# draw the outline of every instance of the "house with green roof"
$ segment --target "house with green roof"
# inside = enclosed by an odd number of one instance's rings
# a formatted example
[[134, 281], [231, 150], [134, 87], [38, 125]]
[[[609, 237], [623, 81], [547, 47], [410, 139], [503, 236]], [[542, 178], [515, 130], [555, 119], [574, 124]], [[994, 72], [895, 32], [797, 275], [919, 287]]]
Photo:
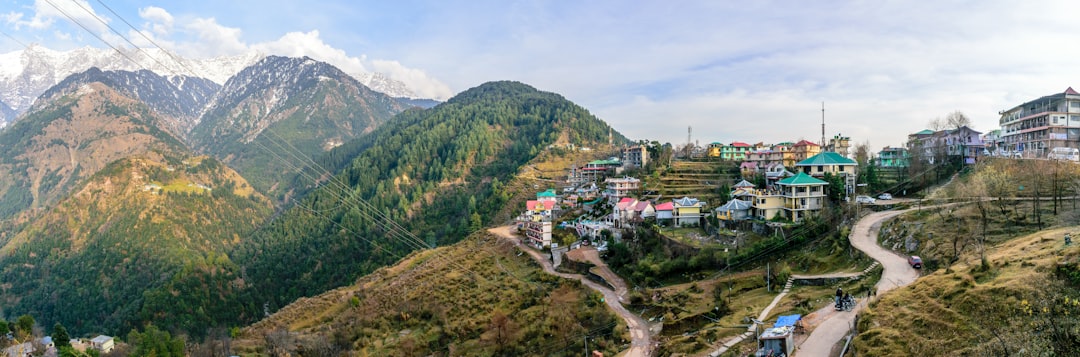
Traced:
[[784, 203], [784, 213], [792, 222], [798, 222], [813, 214], [823, 208], [826, 197], [825, 189], [828, 183], [822, 180], [813, 177], [804, 172], [800, 172], [794, 176], [781, 180], [777, 184]]
[[795, 171], [802, 172], [807, 174], [816, 178], [823, 178], [826, 174], [843, 177], [845, 185], [845, 193], [849, 195], [853, 194], [856, 186], [857, 172], [858, 165], [856, 161], [845, 157], [837, 153], [826, 151], [796, 163], [795, 167]]

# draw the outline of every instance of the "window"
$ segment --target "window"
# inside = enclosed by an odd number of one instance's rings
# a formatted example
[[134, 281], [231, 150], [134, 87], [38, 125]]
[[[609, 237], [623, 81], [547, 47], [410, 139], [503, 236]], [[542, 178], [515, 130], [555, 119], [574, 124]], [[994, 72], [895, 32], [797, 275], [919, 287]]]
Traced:
[[817, 166], [817, 171], [819, 172], [823, 172], [824, 170], [824, 166], [819, 166], [821, 165]]
[[1076, 101], [1072, 101], [1071, 103], [1070, 101], [1070, 107], [1075, 108], [1080, 108], [1080, 102]]

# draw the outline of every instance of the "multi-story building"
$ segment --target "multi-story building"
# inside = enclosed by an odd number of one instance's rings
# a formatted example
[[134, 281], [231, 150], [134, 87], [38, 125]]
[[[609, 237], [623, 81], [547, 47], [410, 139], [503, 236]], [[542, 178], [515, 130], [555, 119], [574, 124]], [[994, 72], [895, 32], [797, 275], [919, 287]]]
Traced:
[[828, 151], [835, 152], [846, 158], [850, 158], [849, 152], [850, 144], [850, 138], [838, 134], [829, 140], [828, 144], [825, 146], [824, 151]]
[[722, 160], [739, 161], [745, 160], [747, 155], [751, 150], [752, 146], [746, 143], [737, 141], [727, 145], [725, 145], [720, 148], [720, 157]]
[[796, 162], [794, 148], [794, 143], [788, 142], [782, 142], [774, 145], [771, 149], [771, 153], [770, 162], [779, 162], [786, 167], [793, 167]]
[[1044, 96], [1000, 112], [1001, 142], [1003, 150], [1011, 152], [1023, 152], [1026, 157], [1045, 157], [1050, 150], [1057, 147], [1080, 148], [1080, 94], [1070, 87], [1063, 92]]
[[1003, 143], [1000, 129], [995, 129], [983, 134], [981, 138], [984, 146], [984, 155], [993, 156], [1005, 156]]
[[772, 155], [772, 151], [769, 149], [764, 149], [762, 150], [757, 150], [751, 151], [747, 153], [746, 162], [754, 163], [754, 167], [759, 169], [768, 166], [770, 162]]
[[815, 178], [803, 172], [799, 172], [795, 176], [782, 180], [778, 182], [780, 193], [784, 203], [784, 208], [787, 218], [794, 222], [798, 222], [804, 219], [810, 215], [823, 208], [825, 197], [825, 188], [829, 183]]
[[907, 144], [908, 152], [914, 158], [930, 164], [939, 163], [944, 160], [954, 159], [967, 164], [974, 164], [977, 157], [983, 154], [984, 148], [981, 133], [965, 126], [955, 129], [935, 131], [925, 130], [909, 135]]
[[853, 193], [856, 186], [857, 172], [858, 163], [853, 160], [842, 156], [837, 153], [831, 152], [823, 152], [805, 160], [801, 161], [795, 165], [795, 170], [812, 176], [812, 177], [821, 178], [827, 173], [844, 178], [845, 190], [847, 194]]
[[622, 149], [622, 161], [624, 166], [635, 167], [643, 167], [648, 164], [649, 156], [646, 145], [635, 145], [633, 146], [629, 146]]
[[640, 180], [632, 177], [625, 177], [621, 178], [608, 178], [604, 180], [607, 185], [607, 191], [606, 193], [612, 201], [616, 202], [620, 200], [621, 198], [630, 196], [632, 192], [640, 188]]
[[886, 146], [878, 153], [877, 164], [878, 167], [887, 168], [907, 168], [910, 164], [910, 158], [907, 149], [898, 147], [890, 147]]
[[815, 143], [806, 140], [802, 140], [792, 145], [793, 157], [793, 161], [797, 162], [805, 160], [821, 152], [821, 146]]
[[944, 142], [946, 155], [952, 157], [962, 157], [964, 164], [974, 164], [977, 157], [981, 155], [984, 148], [981, 136], [982, 133], [974, 130], [965, 125], [957, 129], [944, 131]]
[[524, 232], [530, 243], [539, 248], [548, 247], [552, 246], [552, 222], [549, 220], [541, 220], [537, 221], [526, 221], [523, 225]]
[[672, 201], [673, 207], [673, 216], [676, 226], [684, 226], [682, 225], [696, 226], [700, 225], [700, 221], [704, 216], [702, 212], [705, 207], [705, 203], [695, 198], [684, 197]]

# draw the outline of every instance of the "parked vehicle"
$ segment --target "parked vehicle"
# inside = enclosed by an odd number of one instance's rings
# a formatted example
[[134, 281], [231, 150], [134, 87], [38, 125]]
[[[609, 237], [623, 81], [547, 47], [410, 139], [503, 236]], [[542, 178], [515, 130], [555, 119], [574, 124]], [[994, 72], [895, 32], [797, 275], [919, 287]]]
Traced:
[[877, 199], [886, 200], [892, 200], [893, 198], [891, 194], [887, 193], [883, 193], [877, 197], [879, 198]]
[[909, 256], [908, 261], [909, 265], [916, 269], [921, 269], [922, 265], [922, 261], [920, 257], [918, 256]]
[[1048, 159], [1055, 160], [1060, 160], [1073, 161], [1075, 162], [1080, 161], [1080, 149], [1064, 147], [1056, 147], [1052, 149], [1048, 155]]
[[868, 196], [862, 195], [856, 197], [856, 203], [863, 204], [873, 204], [876, 202], [874, 198]]

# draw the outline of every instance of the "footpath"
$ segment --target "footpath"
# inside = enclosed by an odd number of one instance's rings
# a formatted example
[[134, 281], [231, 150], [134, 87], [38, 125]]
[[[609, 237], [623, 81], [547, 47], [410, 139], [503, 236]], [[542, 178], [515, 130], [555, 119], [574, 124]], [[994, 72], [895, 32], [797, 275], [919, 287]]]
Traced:
[[[545, 273], [568, 279], [578, 280], [588, 287], [604, 295], [604, 300], [611, 310], [624, 319], [630, 331], [631, 337], [631, 347], [619, 355], [627, 357], [646, 357], [651, 355], [652, 347], [652, 342], [648, 324], [639, 316], [634, 314], [625, 308], [621, 303], [624, 297], [615, 291], [591, 280], [579, 274], [560, 273], [555, 270], [546, 255], [536, 250], [523, 245], [519, 237], [511, 233], [511, 226], [496, 227], [488, 230], [501, 238], [511, 241], [520, 251], [525, 252], [531, 256], [533, 260], [540, 264]], [[604, 265], [603, 269], [609, 271], [604, 278], [611, 284], [617, 287], [621, 286], [622, 294], [626, 294], [625, 283]]]

